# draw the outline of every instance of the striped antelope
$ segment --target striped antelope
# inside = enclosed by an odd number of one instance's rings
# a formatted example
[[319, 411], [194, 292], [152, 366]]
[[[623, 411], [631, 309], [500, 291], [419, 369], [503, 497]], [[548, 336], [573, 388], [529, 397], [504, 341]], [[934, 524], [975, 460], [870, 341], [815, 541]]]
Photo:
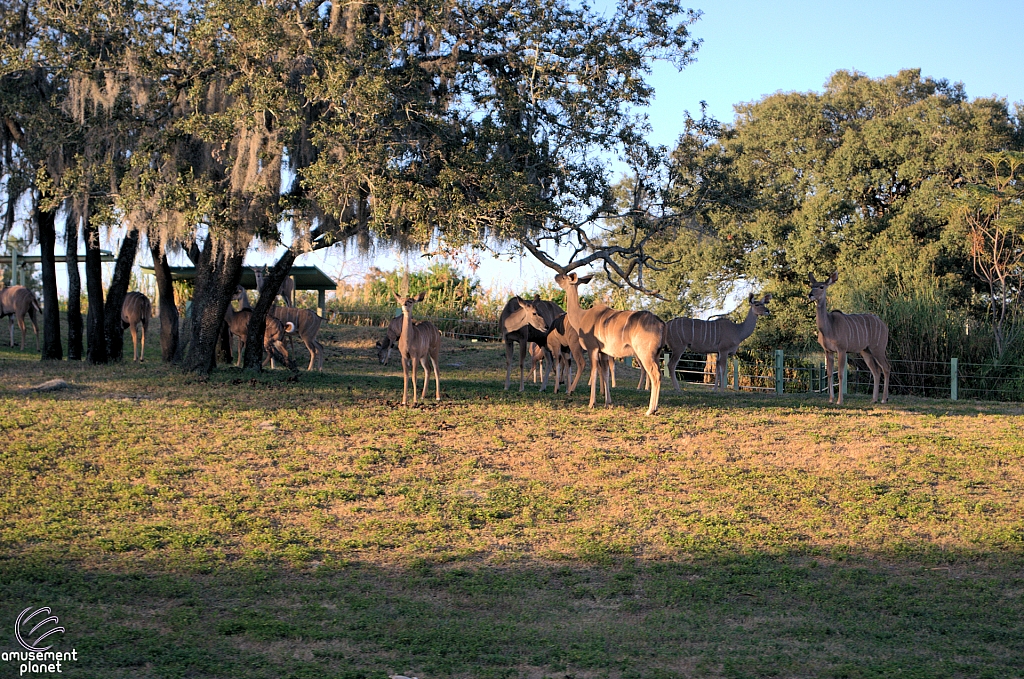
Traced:
[[[287, 307], [294, 307], [293, 298], [295, 287], [294, 277], [288, 276], [282, 283], [278, 293], [284, 301]], [[262, 292], [263, 280], [266, 274], [266, 265], [259, 267], [251, 267], [256, 280], [256, 288], [258, 293]]]
[[881, 402], [886, 403], [888, 398], [890, 367], [886, 354], [888, 338], [888, 328], [885, 322], [874, 314], [845, 314], [840, 311], [827, 312], [826, 303], [827, 288], [838, 280], [838, 272], [833, 272], [826, 281], [819, 283], [811, 273], [807, 276], [811, 288], [808, 300], [815, 302], [816, 320], [819, 343], [825, 352], [828, 376], [829, 403], [833, 403], [833, 353], [837, 355], [840, 378], [838, 404], [842, 405], [848, 352], [859, 352], [873, 376], [873, 403], [878, 402], [879, 386], [879, 369], [884, 375], [884, 388]]
[[409, 366], [411, 362], [412, 376], [412, 405], [416, 405], [416, 363], [420, 362], [424, 371], [424, 379], [421, 400], [425, 400], [426, 389], [429, 380], [428, 359], [432, 365], [435, 379], [435, 400], [440, 400], [438, 365], [440, 342], [440, 333], [430, 321], [412, 321], [410, 315], [412, 306], [424, 299], [425, 293], [421, 292], [415, 296], [405, 297], [394, 294], [396, 300], [403, 310], [403, 323], [398, 342], [398, 348], [402, 360], [403, 374], [403, 405], [407, 404], [409, 377]]
[[10, 346], [14, 348], [14, 326], [16, 320], [21, 332], [21, 351], [25, 351], [25, 341], [26, 331], [25, 316], [28, 315], [35, 334], [36, 344], [36, 351], [39, 351], [38, 328], [36, 314], [42, 311], [33, 292], [24, 286], [16, 285], [5, 287], [0, 274], [0, 319], [9, 315], [10, 339]]
[[652, 415], [657, 411], [661, 383], [658, 359], [664, 341], [665, 323], [652, 313], [645, 311], [618, 311], [599, 303], [584, 312], [579, 303], [578, 285], [588, 283], [593, 276], [579, 277], [574, 273], [555, 275], [555, 282], [566, 291], [567, 310], [570, 324], [576, 329], [582, 344], [590, 355], [592, 373], [600, 379], [592, 379], [590, 407], [595, 407], [597, 382], [602, 381], [606, 404], [611, 405], [609, 374], [612, 359], [636, 355], [647, 374], [651, 385], [651, 395], [647, 415]]
[[[506, 375], [505, 390], [509, 389], [511, 382], [512, 363], [514, 352], [514, 345], [517, 341], [520, 346], [520, 392], [525, 390], [525, 372], [524, 368], [525, 358], [528, 352], [527, 345], [531, 342], [546, 345], [550, 326], [554, 319], [554, 314], [546, 303], [539, 301], [526, 301], [517, 296], [508, 300], [499, 317], [499, 327], [506, 350]], [[546, 387], [546, 373], [540, 390]]]
[[[148, 327], [148, 322], [151, 316], [151, 302], [144, 294], [137, 292], [128, 292], [125, 296], [121, 311], [122, 328], [130, 329], [133, 342], [133, 361], [144, 362], [145, 337]], [[141, 334], [141, 351], [139, 350], [140, 336]], [[141, 324], [141, 333], [138, 331]]]
[[377, 353], [380, 364], [387, 365], [392, 348], [396, 347], [400, 336], [403, 322], [403, 316], [396, 316], [391, 320], [384, 339], [376, 342]]
[[[241, 368], [244, 349], [247, 336], [247, 328], [252, 312], [247, 293], [244, 287], [238, 286], [232, 300], [239, 300], [242, 308], [236, 312], [230, 303], [225, 314], [225, 319], [231, 336], [235, 337], [237, 344], [237, 357], [236, 366]], [[268, 314], [266, 318], [266, 323], [264, 335], [264, 349], [267, 354], [263, 362], [264, 367], [269, 361], [273, 365], [272, 361], [275, 354], [283, 358], [285, 363], [294, 369], [294, 364], [291, 360], [283, 343], [286, 333], [294, 330], [292, 322], [283, 323], [273, 316]]]
[[310, 355], [310, 361], [306, 371], [310, 371], [315, 368], [322, 372], [325, 347], [318, 341], [317, 336], [323, 319], [318, 315], [306, 309], [290, 307], [273, 306], [269, 312], [283, 323], [291, 323], [293, 330], [288, 332], [290, 342], [292, 335], [297, 335], [306, 347]]
[[686, 318], [677, 318], [666, 322], [666, 342], [671, 352], [668, 364], [673, 383], [674, 390], [679, 391], [679, 385], [676, 373], [676, 367], [684, 352], [689, 351], [708, 354], [716, 353], [716, 365], [714, 389], [726, 388], [726, 369], [728, 357], [735, 354], [740, 344], [753, 333], [758, 317], [771, 314], [767, 306], [773, 296], [769, 293], [760, 301], [750, 294], [748, 300], [750, 307], [743, 323], [736, 323], [724, 317], [709, 321]]

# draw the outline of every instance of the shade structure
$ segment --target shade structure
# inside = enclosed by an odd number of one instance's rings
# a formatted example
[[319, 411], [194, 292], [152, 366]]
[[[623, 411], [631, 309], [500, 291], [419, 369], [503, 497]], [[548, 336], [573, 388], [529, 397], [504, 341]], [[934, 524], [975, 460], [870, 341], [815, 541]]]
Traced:
[[[336, 282], [316, 266], [293, 266], [289, 274], [294, 280], [296, 290], [318, 290], [318, 307], [321, 317], [326, 318], [326, 291], [336, 289]], [[172, 281], [182, 280], [189, 281], [194, 280], [196, 276], [196, 267], [170, 267]], [[242, 272], [241, 285], [248, 290], [256, 290], [256, 285], [255, 275], [251, 268], [244, 268]], [[141, 267], [143, 273], [153, 275], [154, 271], [152, 267]]]

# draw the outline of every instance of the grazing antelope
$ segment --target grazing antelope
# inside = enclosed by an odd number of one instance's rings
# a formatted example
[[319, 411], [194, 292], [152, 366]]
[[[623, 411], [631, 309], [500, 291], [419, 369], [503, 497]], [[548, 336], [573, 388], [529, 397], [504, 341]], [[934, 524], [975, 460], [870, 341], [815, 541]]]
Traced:
[[[283, 281], [278, 293], [284, 301], [287, 307], [294, 307], [293, 298], [295, 287], [294, 279], [290, 276]], [[257, 292], [262, 292], [264, 278], [266, 275], [266, 265], [262, 267], [251, 267], [255, 277]]]
[[398, 340], [401, 334], [401, 330], [403, 322], [403, 316], [397, 316], [392, 318], [388, 328], [384, 339], [376, 342], [376, 346], [379, 362], [385, 366], [388, 362], [392, 348], [397, 346]]
[[21, 332], [21, 351], [25, 351], [25, 339], [26, 331], [25, 316], [28, 315], [34, 331], [36, 343], [36, 351], [39, 351], [38, 327], [36, 314], [42, 310], [33, 292], [24, 286], [16, 285], [5, 287], [1, 277], [0, 279], [0, 317], [9, 316], [10, 340], [10, 346], [14, 348], [14, 326], [16, 320]]
[[652, 415], [657, 411], [661, 384], [658, 360], [664, 341], [665, 323], [652, 313], [645, 311], [617, 311], [599, 302], [585, 312], [579, 305], [578, 285], [590, 282], [593, 276], [579, 277], [574, 273], [555, 275], [555, 282], [566, 291], [569, 322], [576, 330], [583, 345], [589, 353], [592, 372], [600, 378], [592, 380], [590, 406], [595, 407], [597, 382], [602, 379], [606, 405], [611, 405], [610, 386], [610, 364], [614, 358], [636, 356], [647, 374], [651, 385], [651, 395], [647, 415]]
[[840, 380], [838, 405], [842, 405], [845, 382], [845, 370], [847, 362], [847, 352], [859, 352], [873, 375], [873, 403], [878, 402], [879, 386], [879, 369], [884, 375], [884, 388], [881, 402], [886, 404], [888, 396], [890, 367], [886, 354], [888, 338], [888, 328], [885, 322], [874, 314], [845, 314], [840, 311], [827, 312], [826, 303], [827, 288], [838, 280], [838, 272], [833, 272], [825, 282], [818, 282], [812, 274], [807, 275], [811, 289], [807, 298], [815, 303], [816, 321], [819, 343], [825, 352], [828, 374], [829, 403], [833, 403], [833, 353], [837, 355]]
[[[133, 361], [143, 362], [144, 358], [145, 338], [151, 313], [151, 302], [144, 294], [137, 292], [128, 292], [125, 297], [121, 312], [122, 330], [126, 328], [130, 329], [133, 342]], [[139, 348], [140, 334], [141, 336], [141, 352]], [[141, 333], [138, 331], [141, 324]]]
[[539, 378], [543, 379], [544, 375], [544, 361], [546, 353], [545, 347], [533, 342], [528, 342], [527, 347], [531, 362], [531, 369], [530, 373], [532, 382], [536, 384]]
[[316, 366], [317, 370], [322, 371], [324, 359], [324, 346], [318, 341], [317, 336], [323, 319], [318, 315], [308, 310], [294, 307], [285, 307], [273, 306], [270, 313], [283, 323], [291, 322], [293, 330], [289, 332], [289, 340], [291, 335], [297, 335], [306, 347], [310, 355], [310, 361], [306, 371], [312, 370]]
[[[555, 319], [547, 305], [538, 305], [538, 301], [528, 302], [517, 296], [510, 299], [504, 307], [499, 318], [499, 326], [506, 351], [506, 375], [505, 390], [509, 390], [511, 375], [514, 343], [518, 342], [520, 346], [520, 392], [525, 390], [525, 374], [524, 365], [528, 342], [546, 345], [550, 324]], [[546, 385], [546, 374], [541, 389]], [[550, 317], [545, 319], [542, 311]]]
[[412, 404], [416, 405], [416, 362], [420, 362], [424, 371], [424, 379], [421, 400], [424, 400], [429, 379], [429, 371], [427, 365], [428, 358], [433, 367], [436, 393], [435, 400], [440, 400], [438, 368], [440, 341], [440, 333], [430, 321], [412, 321], [410, 315], [412, 306], [424, 299], [425, 293], [421, 292], [414, 297], [405, 297], [394, 294], [396, 300], [401, 307], [403, 312], [401, 333], [398, 339], [398, 348], [402, 360], [403, 374], [403, 405], [407, 404], [410, 362], [412, 373]]
[[[225, 314], [225, 319], [232, 337], [236, 338], [237, 348], [237, 356], [236, 367], [241, 367], [243, 353], [246, 345], [247, 328], [252, 312], [246, 291], [242, 286], [238, 286], [232, 300], [238, 300], [241, 304], [241, 310], [236, 312], [230, 303]], [[290, 360], [287, 351], [283, 343], [286, 333], [294, 330], [292, 322], [283, 323], [271, 315], [267, 315], [264, 337], [264, 349], [267, 353], [262, 365], [272, 362], [275, 352], [283, 357], [287, 364]]]
[[726, 318], [720, 318], [708, 321], [685, 318], [672, 319], [666, 323], [666, 342], [671, 352], [668, 365], [672, 379], [674, 390], [679, 391], [679, 385], [675, 369], [685, 351], [716, 355], [715, 375], [713, 389], [725, 388], [727, 379], [726, 372], [728, 357], [735, 354], [740, 344], [753, 333], [759, 316], [771, 315], [767, 305], [773, 296], [769, 293], [760, 300], [755, 299], [752, 293], [748, 296], [749, 310], [743, 323], [736, 323]]

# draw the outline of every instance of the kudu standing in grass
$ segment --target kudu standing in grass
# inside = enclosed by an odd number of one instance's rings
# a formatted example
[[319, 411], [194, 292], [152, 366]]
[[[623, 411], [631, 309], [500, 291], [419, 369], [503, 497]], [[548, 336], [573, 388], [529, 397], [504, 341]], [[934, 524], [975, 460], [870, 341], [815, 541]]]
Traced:
[[415, 296], [404, 297], [395, 293], [394, 297], [401, 307], [403, 312], [401, 332], [397, 344], [402, 361], [403, 373], [403, 405], [407, 404], [409, 380], [409, 366], [411, 362], [412, 378], [412, 404], [416, 405], [416, 363], [420, 362], [424, 371], [424, 379], [421, 400], [425, 400], [426, 390], [429, 379], [428, 358], [432, 365], [435, 379], [435, 400], [440, 400], [438, 366], [440, 343], [440, 333], [430, 321], [412, 321], [410, 314], [413, 305], [424, 300], [425, 292], [421, 292]]
[[303, 343], [310, 355], [310, 361], [306, 371], [311, 371], [315, 366], [317, 370], [322, 371], [324, 359], [324, 346], [318, 341], [317, 336], [323, 319], [317, 314], [303, 308], [273, 306], [270, 311], [273, 316], [283, 323], [292, 323], [293, 330], [288, 332], [289, 341], [293, 335], [297, 335]]
[[879, 370], [884, 374], [884, 387], [881, 403], [887, 403], [889, 386], [890, 366], [886, 353], [889, 332], [886, 323], [875, 314], [845, 314], [840, 311], [827, 312], [826, 289], [838, 280], [838, 272], [833, 272], [826, 281], [820, 282], [810, 273], [807, 278], [811, 287], [808, 300], [815, 302], [816, 321], [819, 343], [825, 353], [828, 375], [829, 404], [833, 402], [833, 353], [837, 356], [840, 379], [838, 405], [842, 405], [848, 352], [859, 352], [873, 376], [873, 403], [878, 402], [879, 388]]
[[652, 313], [645, 311], [621, 311], [612, 309], [601, 303], [597, 303], [589, 310], [583, 310], [579, 303], [578, 285], [590, 282], [593, 276], [579, 277], [574, 273], [555, 275], [555, 282], [566, 291], [567, 310], [570, 324], [576, 329], [582, 344], [589, 354], [592, 372], [598, 378], [592, 380], [590, 406], [594, 407], [598, 382], [602, 382], [606, 404], [611, 406], [610, 385], [610, 364], [613, 359], [634, 356], [639, 360], [648, 377], [651, 387], [651, 395], [647, 415], [652, 415], [657, 411], [661, 383], [658, 360], [664, 341], [665, 323]]
[[390, 322], [384, 338], [376, 342], [377, 353], [380, 364], [387, 365], [392, 349], [397, 347], [397, 343], [401, 333], [402, 325], [404, 321], [404, 315], [399, 315], [392, 318]]
[[[546, 346], [550, 324], [555, 318], [547, 304], [539, 305], [537, 301], [529, 302], [517, 296], [510, 299], [503, 308], [499, 318], [499, 327], [506, 352], [506, 376], [505, 391], [510, 387], [514, 343], [518, 342], [520, 346], [520, 392], [525, 390], [525, 375], [524, 364], [530, 342]], [[546, 374], [541, 390], [546, 385]], [[546, 313], [551, 318], [544, 318]]]
[[767, 305], [773, 296], [769, 293], [760, 300], [755, 299], [752, 293], [747, 297], [750, 307], [743, 323], [736, 323], [724, 317], [706, 321], [688, 318], [677, 318], [666, 322], [666, 342], [671, 352], [668, 364], [675, 392], [680, 389], [676, 373], [676, 368], [684, 352], [688, 351], [706, 354], [716, 354], [716, 368], [713, 389], [726, 388], [728, 357], [735, 354], [740, 344], [752, 334], [759, 316], [771, 315]]
[[[294, 307], [293, 300], [295, 285], [293, 277], [287, 276], [282, 283], [278, 293], [284, 301], [287, 307]], [[262, 267], [251, 267], [256, 280], [256, 288], [258, 293], [261, 293], [263, 288], [263, 280], [266, 274], [266, 265]]]
[[[228, 326], [230, 334], [237, 340], [237, 357], [236, 366], [241, 367], [242, 360], [247, 334], [247, 328], [252, 312], [247, 293], [244, 287], [238, 286], [232, 300], [238, 300], [242, 307], [237, 313], [229, 303], [225, 316], [225, 321]], [[294, 366], [283, 343], [286, 333], [294, 329], [293, 324], [289, 322], [283, 323], [271, 315], [267, 315], [264, 336], [264, 349], [267, 354], [263, 361], [263, 365], [271, 362], [276, 354], [282, 358], [282, 362], [290, 367]]]
[[36, 351], [39, 351], [38, 327], [36, 313], [42, 311], [33, 292], [24, 286], [16, 285], [5, 287], [0, 274], [0, 320], [5, 316], [9, 316], [10, 340], [10, 346], [14, 348], [14, 326], [16, 320], [21, 332], [21, 351], [25, 351], [26, 326], [24, 318], [28, 315], [35, 334], [36, 346]]
[[[144, 362], [145, 338], [151, 313], [151, 302], [144, 294], [137, 292], [128, 292], [125, 296], [121, 311], [122, 328], [130, 329], [133, 342], [133, 361]], [[141, 352], [139, 348], [141, 338]]]
[[[566, 394], [571, 394], [576, 387], [584, 368], [583, 348], [577, 332], [570, 322], [567, 313], [562, 313], [556, 318], [551, 327], [548, 335], [547, 350], [555, 371], [554, 393], [556, 393], [564, 372], [565, 376]], [[576, 362], [576, 374], [574, 380], [572, 372], [572, 361]]]
[[527, 347], [531, 361], [530, 368], [531, 380], [535, 385], [539, 379], [543, 380], [544, 374], [544, 361], [546, 354], [545, 347], [533, 342], [528, 342]]

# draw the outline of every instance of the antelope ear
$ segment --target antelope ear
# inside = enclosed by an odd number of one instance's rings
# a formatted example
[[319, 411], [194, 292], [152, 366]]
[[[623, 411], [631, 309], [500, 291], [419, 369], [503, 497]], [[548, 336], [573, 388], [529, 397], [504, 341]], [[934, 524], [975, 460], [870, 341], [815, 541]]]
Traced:
[[589, 275], [578, 279], [580, 284], [586, 284], [590, 282], [594, 277], [593, 275]]
[[818, 282], [813, 274], [814, 273], [809, 273], [808, 276], [808, 282], [812, 285], [816, 284]]
[[753, 303], [754, 301], [754, 297], [753, 293], [749, 293], [748, 298], [748, 303]]
[[834, 271], [830, 276], [827, 282], [830, 286], [831, 285], [837, 282], [838, 278], [838, 271]]
[[382, 347], [382, 342], [378, 340], [375, 344], [375, 345], [377, 349], [381, 349]]
[[573, 284], [576, 284], [579, 279], [578, 278], [577, 274], [574, 272], [570, 272], [570, 273], [566, 275], [567, 279]]
[[396, 301], [400, 306], [404, 305], [404, 298], [399, 295], [397, 294], [399, 293], [393, 293], [393, 295]]
[[533, 301], [536, 302], [541, 301], [540, 295], [535, 293]]
[[287, 322], [285, 325], [285, 332], [289, 333], [294, 332], [294, 328], [295, 328], [294, 324], [291, 322]]
[[414, 298], [416, 302], [421, 302], [425, 299], [426, 295], [426, 291], [421, 291], [421, 292], [417, 294], [415, 298]]
[[768, 293], [764, 296], [763, 301], [763, 303], [766, 304], [770, 302], [773, 296], [772, 293]]

